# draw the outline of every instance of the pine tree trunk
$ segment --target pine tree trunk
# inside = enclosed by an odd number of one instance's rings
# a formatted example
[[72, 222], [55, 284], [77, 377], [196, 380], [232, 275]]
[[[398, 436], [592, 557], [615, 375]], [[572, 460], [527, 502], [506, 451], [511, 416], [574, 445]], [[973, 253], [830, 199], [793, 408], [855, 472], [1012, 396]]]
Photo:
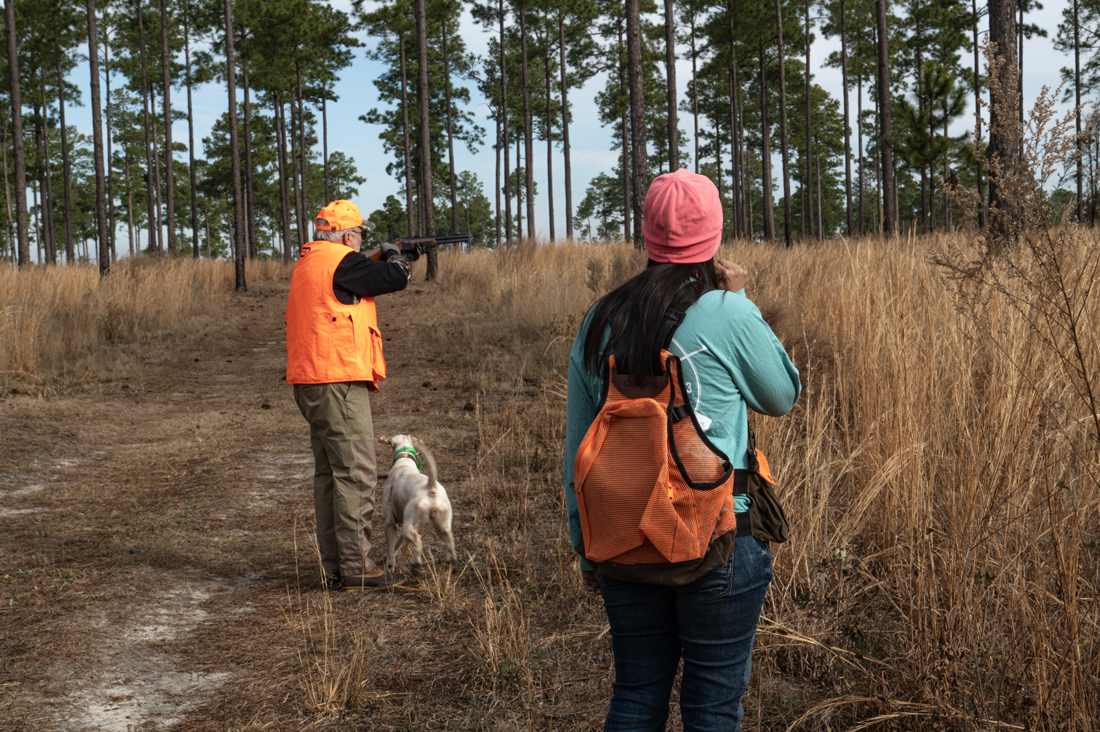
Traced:
[[[948, 195], [948, 187], [951, 177], [948, 151], [945, 150], [943, 160], [943, 184], [941, 187], [941, 215], [944, 229], [949, 231], [954, 229], [954, 224], [951, 213], [950, 203]], [[946, 110], [943, 125], [943, 133], [945, 140], [948, 135], [948, 128]]]
[[[925, 102], [924, 95], [921, 91], [921, 71], [923, 63], [924, 31], [919, 16], [915, 22], [913, 44], [914, 63], [913, 86], [916, 93], [916, 97], [918, 116], [923, 115]], [[920, 229], [922, 233], [930, 232], [928, 205], [928, 170], [922, 163], [919, 167], [920, 179]]]
[[533, 124], [530, 101], [530, 92], [527, 45], [526, 8], [521, 0], [519, 10], [521, 33], [522, 94], [524, 132], [524, 161], [527, 226], [527, 237], [531, 239], [535, 238], [534, 203], [533, 150]]
[[143, 21], [144, 13], [143, 0], [136, 0], [135, 4], [138, 19], [141, 67], [142, 73], [142, 111], [144, 123], [145, 142], [147, 206], [148, 223], [147, 227], [148, 251], [152, 253], [159, 250], [154, 233], [157, 217], [156, 202], [153, 190], [154, 175], [153, 146], [151, 138], [152, 124], [150, 120], [149, 111], [150, 92], [148, 79], [146, 55], [146, 46]]
[[[631, 181], [631, 160], [629, 152], [629, 142], [624, 142], [622, 157], [624, 204], [624, 224], [623, 241], [631, 241], [632, 235], [631, 220], [632, 216]], [[621, 122], [621, 133], [625, 141], [629, 139], [629, 123], [627, 114], [624, 109]]]
[[[464, 203], [464, 207], [466, 222], [466, 233], [471, 235], [471, 241], [473, 240], [470, 216], [469, 182], [466, 178]], [[484, 242], [484, 224], [481, 229], [482, 234], [481, 238]]]
[[547, 49], [547, 55], [544, 59], [545, 85], [546, 95], [546, 115], [545, 119], [547, 139], [547, 183], [549, 230], [549, 237], [550, 241], [555, 241], [555, 233], [553, 183], [553, 161], [552, 109], [552, 102], [550, 70], [549, 43]]
[[299, 247], [306, 242], [306, 224], [300, 186], [300, 178], [298, 174], [298, 138], [296, 117], [297, 113], [295, 104], [296, 96], [292, 93], [289, 104], [291, 112], [290, 127], [287, 131], [285, 124], [285, 111], [283, 115], [284, 123], [284, 133], [289, 134], [290, 140], [291, 156], [288, 171], [290, 178], [290, 183], [293, 187], [294, 198], [295, 220]]
[[64, 81], [60, 61], [57, 72], [58, 77], [60, 134], [62, 150], [63, 172], [63, 212], [64, 218], [66, 262], [72, 264], [74, 256], [74, 247], [72, 225], [72, 178], [65, 117]]
[[302, 75], [300, 63], [296, 61], [298, 123], [299, 142], [298, 146], [300, 187], [302, 228], [299, 233], [302, 244], [309, 242], [311, 234], [308, 230], [308, 226], [310, 219], [310, 203], [308, 198], [307, 177], [306, 134], [302, 81]]
[[[982, 140], [982, 123], [980, 101], [981, 97], [979, 52], [978, 16], [977, 0], [972, 0], [973, 25], [972, 25], [974, 65], [973, 74], [973, 85], [975, 101], [976, 144], [980, 144]], [[979, 227], [983, 229], [986, 225], [987, 207], [983, 179], [983, 155], [975, 154], [976, 172], [976, 182], [979, 201], [978, 212], [978, 219]]]
[[571, 167], [569, 133], [569, 107], [567, 99], [567, 92], [568, 88], [565, 43], [563, 11], [559, 6], [559, 41], [561, 84], [562, 116], [562, 125], [564, 164], [566, 221], [566, 236], [568, 240], [574, 239], [573, 222], [573, 212], [571, 190]]
[[[991, 217], [996, 235], [1002, 244], [1007, 244], [1012, 232], [1012, 221], [1015, 211], [1015, 204], [1004, 194], [1002, 181], [1004, 177], [1015, 172], [1018, 155], [1018, 141], [1011, 138], [1008, 132], [1013, 123], [1006, 121], [1016, 116], [1012, 105], [1019, 102], [1014, 90], [1006, 91], [1001, 99], [994, 96], [991, 104], [990, 149], [991, 159], [999, 160], [1001, 169], [999, 176], [991, 176], [989, 183]], [[996, 44], [994, 53], [1002, 60], [1002, 74], [1016, 67], [1016, 35], [1013, 0], [989, 0], [989, 42]]]
[[1091, 224], [1095, 227], [1097, 223], [1097, 211], [1100, 204], [1100, 190], [1098, 190], [1097, 174], [1096, 170], [1097, 166], [1097, 159], [1100, 158], [1100, 129], [1093, 136], [1095, 152], [1092, 157], [1091, 174], [1091, 186], [1092, 190], [1091, 201]]
[[[12, 116], [12, 133], [15, 176], [15, 196], [18, 249], [17, 259], [19, 268], [31, 263], [29, 245], [29, 218], [27, 204], [26, 164], [22, 118], [22, 108], [18, 56], [18, 42], [14, 8], [15, 0], [8, 0], [5, 4], [5, 23], [6, 27], [10, 97]], [[89, 0], [93, 8], [95, 0]], [[94, 16], [90, 22], [94, 23]]]
[[[110, 83], [111, 73], [109, 59], [109, 33], [104, 34], [104, 69], [105, 91], [105, 105], [104, 109], [106, 126], [106, 155], [105, 160], [108, 233], [110, 256], [112, 262], [116, 261], [117, 257], [116, 244], [116, 216], [114, 196], [113, 161], [112, 146], [111, 101]], [[105, 13], [105, 21], [107, 17]]]
[[799, 172], [801, 173], [800, 182], [800, 235], [803, 240], [807, 235], [807, 221], [809, 216], [809, 212], [807, 204], [807, 191], [808, 185], [807, 180], [808, 176], [805, 155], [801, 155]]
[[817, 206], [818, 239], [824, 239], [823, 204], [821, 177], [820, 147], [817, 154], [816, 167]]
[[44, 165], [43, 178], [44, 185], [43, 206], [43, 216], [47, 262], [52, 265], [57, 265], [55, 221], [55, 199], [52, 184], [52, 178], [51, 161], [49, 145], [50, 139], [48, 114], [49, 110], [45, 92], [45, 79], [41, 90], [43, 110], [42, 124], [43, 130], [42, 134], [44, 155], [43, 161]]
[[[157, 247], [160, 252], [164, 250], [164, 238], [163, 215], [161, 192], [161, 173], [160, 156], [158, 148], [158, 135], [156, 114], [151, 116], [152, 131], [151, 135], [152, 143], [152, 151], [154, 162], [155, 181], [154, 185], [157, 235]], [[150, 108], [155, 110], [155, 97], [152, 87], [150, 87]]]
[[445, 17], [441, 22], [442, 34], [442, 45], [444, 68], [445, 96], [448, 152], [449, 183], [451, 208], [451, 234], [458, 233], [457, 206], [457, 198], [453, 141], [451, 87], [449, 57], [447, 39], [447, 25]]
[[808, 185], [809, 219], [811, 236], [813, 236], [814, 225], [813, 216], [813, 163], [814, 159], [812, 145], [813, 138], [811, 112], [811, 23], [809, 11], [809, 0], [805, 1], [805, 29], [806, 51], [805, 86], [806, 106], [806, 170], [806, 174]]
[[43, 256], [41, 226], [41, 209], [39, 205], [39, 194], [41, 182], [34, 179], [33, 200], [34, 224], [34, 234], [36, 246], [36, 263], [40, 264], [44, 261]]
[[668, 109], [667, 115], [669, 155], [669, 172], [673, 172], [679, 168], [677, 100], [676, 87], [676, 69], [674, 0], [665, 0], [665, 25], [667, 93]]
[[858, 199], [858, 207], [859, 233], [861, 238], [865, 233], [864, 190], [865, 186], [864, 167], [864, 153], [862, 119], [862, 95], [863, 79], [861, 74], [858, 80], [857, 101], [857, 119], [858, 177], [859, 186]]
[[502, 110], [498, 108], [495, 121], [496, 125], [495, 166], [495, 210], [496, 214], [495, 219], [495, 246], [500, 247], [502, 243], [502, 221], [501, 198], [502, 183], [501, 174], [502, 136], [502, 127], [501, 122]]
[[[245, 165], [243, 180], [246, 211], [246, 230], [248, 241], [248, 259], [258, 259], [258, 253], [254, 201], [254, 190], [252, 149], [250, 91], [248, 65], [246, 61], [242, 66], [244, 101], [244, 131]], [[242, 37], [242, 47], [245, 41]]]
[[0, 159], [3, 165], [4, 171], [5, 209], [7, 220], [5, 231], [6, 243], [10, 258], [10, 263], [13, 267], [17, 265], [17, 246], [12, 230], [13, 217], [10, 176], [6, 152], [10, 129], [5, 125], [3, 138], [0, 142]]
[[128, 239], [129, 251], [129, 255], [132, 259], [135, 255], [135, 228], [133, 218], [133, 207], [132, 186], [130, 172], [130, 164], [129, 149], [126, 150], [125, 168], [126, 184], [127, 206]]
[[630, 85], [630, 99], [632, 143], [632, 195], [634, 219], [633, 226], [634, 247], [640, 250], [646, 248], [642, 230], [642, 212], [649, 181], [648, 176], [645, 113], [645, 103], [643, 82], [640, 16], [640, 0], [627, 0], [626, 6], [628, 66]]
[[1081, 82], [1080, 59], [1079, 20], [1079, 0], [1073, 0], [1073, 22], [1075, 71], [1074, 78], [1075, 102], [1075, 119], [1077, 139], [1076, 184], [1076, 219], [1079, 224], [1083, 223], [1083, 157], [1084, 153], [1081, 142], [1082, 127], [1081, 112]]
[[234, 27], [231, 0], [224, 0], [225, 38], [231, 163], [234, 203], [234, 239], [235, 287], [238, 291], [247, 290], [245, 263], [245, 247], [243, 239], [245, 224], [245, 217], [240, 164], [236, 92], [236, 63], [234, 49]]
[[700, 158], [699, 145], [699, 120], [698, 97], [697, 55], [696, 40], [696, 30], [694, 13], [692, 14], [690, 20], [691, 51], [692, 63], [692, 103], [694, 123], [694, 173], [699, 174], [699, 162]]
[[[881, 234], [883, 229], [882, 225], [883, 221], [882, 188], [882, 165], [875, 163], [875, 170], [876, 190], [875, 213], [875, 220], [874, 233]], [[874, 112], [875, 126], [874, 139], [880, 140], [881, 120], [879, 113], [879, 97], [876, 95]], [[881, 148], [881, 141], [879, 145]]]
[[[436, 235], [433, 193], [428, 76], [428, 66], [426, 0], [416, 0], [416, 14], [418, 57], [418, 104], [420, 116], [419, 143], [420, 181], [424, 214], [425, 229], [420, 235], [431, 236]], [[430, 248], [427, 254], [426, 280], [434, 280], [437, 274], [438, 262], [435, 248]]]
[[[737, 130], [738, 124], [736, 112], [736, 99], [737, 89], [735, 67], [735, 61], [731, 61], [729, 72], [729, 80], [730, 100], [729, 109], [730, 115], [731, 145], [730, 149], [731, 157], [731, 170], [730, 203], [732, 214], [733, 234], [735, 238], [740, 236], [741, 217], [740, 213], [741, 207], [740, 197], [741, 193], [739, 162], [737, 152], [737, 143], [738, 137]], [[732, 53], [731, 46], [731, 59], [735, 58]]]
[[160, 0], [161, 20], [164, 126], [165, 143], [164, 148], [166, 187], [166, 203], [167, 249], [170, 254], [174, 254], [176, 250], [174, 160], [172, 137], [171, 105], [170, 54], [166, 0]]
[[283, 245], [283, 258], [287, 263], [292, 259], [291, 246], [290, 217], [289, 218], [290, 206], [288, 164], [286, 151], [287, 141], [284, 104], [277, 92], [274, 97], [275, 107], [275, 126], [278, 150], [279, 186], [281, 209], [281, 221]]
[[324, 200], [326, 204], [334, 200], [331, 195], [329, 181], [329, 162], [327, 138], [327, 92], [322, 91], [322, 121], [323, 143], [323, 178]]
[[108, 225], [105, 202], [106, 196], [105, 186], [103, 145], [101, 123], [98, 52], [95, 12], [95, 0], [87, 0], [89, 66], [90, 70], [94, 159], [96, 195], [96, 215], [99, 245], [99, 269], [101, 277], [109, 274], [111, 263], [108, 241]]
[[[621, 123], [623, 184], [624, 202], [624, 241], [630, 241], [632, 232], [631, 221], [631, 165], [629, 125], [627, 107], [623, 108]], [[623, 61], [623, 48], [622, 31], [620, 26], [619, 34], [618, 53], [619, 91], [621, 100], [626, 96], [626, 70]]]
[[846, 235], [850, 238], [853, 234], [852, 186], [850, 138], [851, 134], [849, 100], [848, 64], [847, 47], [846, 18], [846, 9], [844, 0], [840, 0], [841, 40], [841, 50], [843, 97], [844, 133], [845, 168], [846, 225]]
[[[929, 200], [930, 228], [932, 232], [938, 230], [936, 215], [936, 208], [935, 204], [936, 196], [936, 187], [934, 163], [929, 162]], [[935, 131], [934, 126], [930, 125], [929, 136], [929, 140], [933, 139], [935, 135]]]
[[522, 133], [516, 137], [516, 160], [517, 164], [516, 187], [517, 204], [516, 213], [517, 218], [516, 235], [518, 240], [523, 240], [523, 194], [524, 186], [521, 185], [519, 175], [523, 168], [522, 163], [522, 150], [523, 134]]
[[765, 46], [761, 42], [760, 51], [760, 79], [762, 151], [761, 155], [762, 173], [762, 191], [763, 195], [762, 210], [765, 240], [775, 240], [774, 208], [772, 189], [770, 136], [770, 127], [768, 118], [766, 64]]
[[[784, 240], [787, 247], [792, 246], [792, 224], [789, 161], [789, 143], [788, 139], [786, 90], [785, 81], [785, 62], [783, 36], [781, 0], [775, 0], [780, 90], [779, 106], [780, 110], [780, 129], [784, 195]], [[807, 124], [809, 115], [809, 110], [807, 105]]]
[[744, 103], [741, 99], [738, 86], [738, 93], [735, 97], [736, 112], [738, 121], [738, 130], [737, 153], [740, 176], [739, 185], [741, 189], [742, 208], [741, 213], [741, 235], [752, 240], [753, 234], [752, 209], [752, 180], [750, 167], [746, 152], [745, 137]]
[[509, 108], [507, 88], [507, 69], [505, 47], [504, 9], [503, 0], [498, 1], [501, 91], [501, 111], [502, 137], [503, 169], [505, 216], [504, 221], [505, 243], [510, 245], [512, 237], [510, 179], [510, 148], [508, 134]]
[[197, 260], [200, 255], [198, 219], [197, 189], [194, 132], [194, 120], [192, 94], [192, 85], [190, 55], [190, 17], [185, 14], [185, 78], [187, 97], [189, 174], [192, 240], [192, 257]]
[[414, 222], [412, 172], [410, 133], [409, 110], [407, 91], [407, 70], [404, 31], [398, 33], [399, 39], [401, 74], [402, 115], [403, 133], [407, 228], [407, 236], [411, 237], [416, 235], [416, 229]]
[[880, 125], [878, 143], [881, 158], [883, 203], [883, 232], [890, 236], [896, 236], [898, 231], [897, 192], [892, 147], [891, 83], [890, 79], [887, 24], [885, 0], [876, 0], [876, 7], [878, 34], [878, 74], [879, 114]]
[[[1024, 126], [1024, 108], [1023, 85], [1023, 68], [1024, 36], [1024, 0], [1017, 0], [1017, 4], [1019, 9], [1019, 22], [1017, 26], [1018, 44], [1018, 63], [1017, 67], [1018, 73], [1018, 91], [1017, 98], [1019, 121], [1022, 130]], [[1023, 141], [1022, 139], [1019, 142], [1022, 149]]]

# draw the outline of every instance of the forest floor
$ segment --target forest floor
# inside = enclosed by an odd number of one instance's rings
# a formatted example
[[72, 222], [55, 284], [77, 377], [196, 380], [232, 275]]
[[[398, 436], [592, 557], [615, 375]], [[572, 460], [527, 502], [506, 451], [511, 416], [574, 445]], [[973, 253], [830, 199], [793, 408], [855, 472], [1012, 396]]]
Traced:
[[[406, 291], [378, 299], [390, 376], [371, 400], [376, 434], [412, 433], [432, 444], [454, 507], [460, 565], [451, 573], [439, 566], [397, 588], [361, 593], [323, 593], [313, 546], [312, 463], [307, 430], [285, 382], [284, 282], [262, 282], [232, 299], [204, 331], [128, 346], [126, 377], [71, 379], [51, 397], [11, 392], [0, 396], [0, 628], [0, 728], [24, 730], [480, 729], [601, 729], [613, 678], [611, 647], [599, 598], [580, 591], [565, 526], [560, 480], [564, 371], [519, 342], [484, 356], [468, 352], [470, 340], [492, 338], [496, 325], [488, 315], [466, 312], [418, 278]], [[789, 723], [802, 703], [769, 700], [776, 724]], [[373, 520], [374, 559], [385, 555], [380, 509]], [[429, 555], [441, 558], [441, 541], [425, 533]], [[387, 473], [391, 458], [379, 444], [379, 473]], [[775, 700], [802, 694], [772, 689]], [[410, 554], [403, 550], [397, 561], [407, 571]]]

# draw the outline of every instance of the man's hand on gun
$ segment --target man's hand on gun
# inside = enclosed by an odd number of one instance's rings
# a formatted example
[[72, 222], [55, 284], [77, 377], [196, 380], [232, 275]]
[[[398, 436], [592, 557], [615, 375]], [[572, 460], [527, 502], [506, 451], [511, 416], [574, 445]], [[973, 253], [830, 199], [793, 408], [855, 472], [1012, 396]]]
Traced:
[[[383, 243], [380, 248], [381, 250], [381, 260], [387, 260], [394, 255], [402, 255], [401, 248], [391, 243]], [[412, 259], [414, 258], [406, 257]]]

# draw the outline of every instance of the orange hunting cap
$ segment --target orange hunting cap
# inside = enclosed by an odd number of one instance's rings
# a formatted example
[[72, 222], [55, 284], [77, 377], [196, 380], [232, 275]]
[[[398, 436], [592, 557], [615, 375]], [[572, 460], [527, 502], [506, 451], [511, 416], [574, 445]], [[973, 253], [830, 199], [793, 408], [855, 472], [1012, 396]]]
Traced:
[[345, 231], [358, 228], [364, 225], [364, 220], [357, 206], [349, 201], [341, 199], [332, 202], [321, 209], [315, 220], [315, 229], [329, 231]]

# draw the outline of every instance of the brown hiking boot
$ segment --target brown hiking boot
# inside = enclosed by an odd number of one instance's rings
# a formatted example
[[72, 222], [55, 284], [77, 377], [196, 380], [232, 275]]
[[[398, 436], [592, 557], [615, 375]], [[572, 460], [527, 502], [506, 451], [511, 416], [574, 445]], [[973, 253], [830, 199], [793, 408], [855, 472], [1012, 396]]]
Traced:
[[403, 582], [405, 578], [403, 574], [386, 572], [380, 567], [376, 567], [366, 574], [358, 575], [343, 576], [341, 581], [344, 590], [357, 590], [395, 586]]

